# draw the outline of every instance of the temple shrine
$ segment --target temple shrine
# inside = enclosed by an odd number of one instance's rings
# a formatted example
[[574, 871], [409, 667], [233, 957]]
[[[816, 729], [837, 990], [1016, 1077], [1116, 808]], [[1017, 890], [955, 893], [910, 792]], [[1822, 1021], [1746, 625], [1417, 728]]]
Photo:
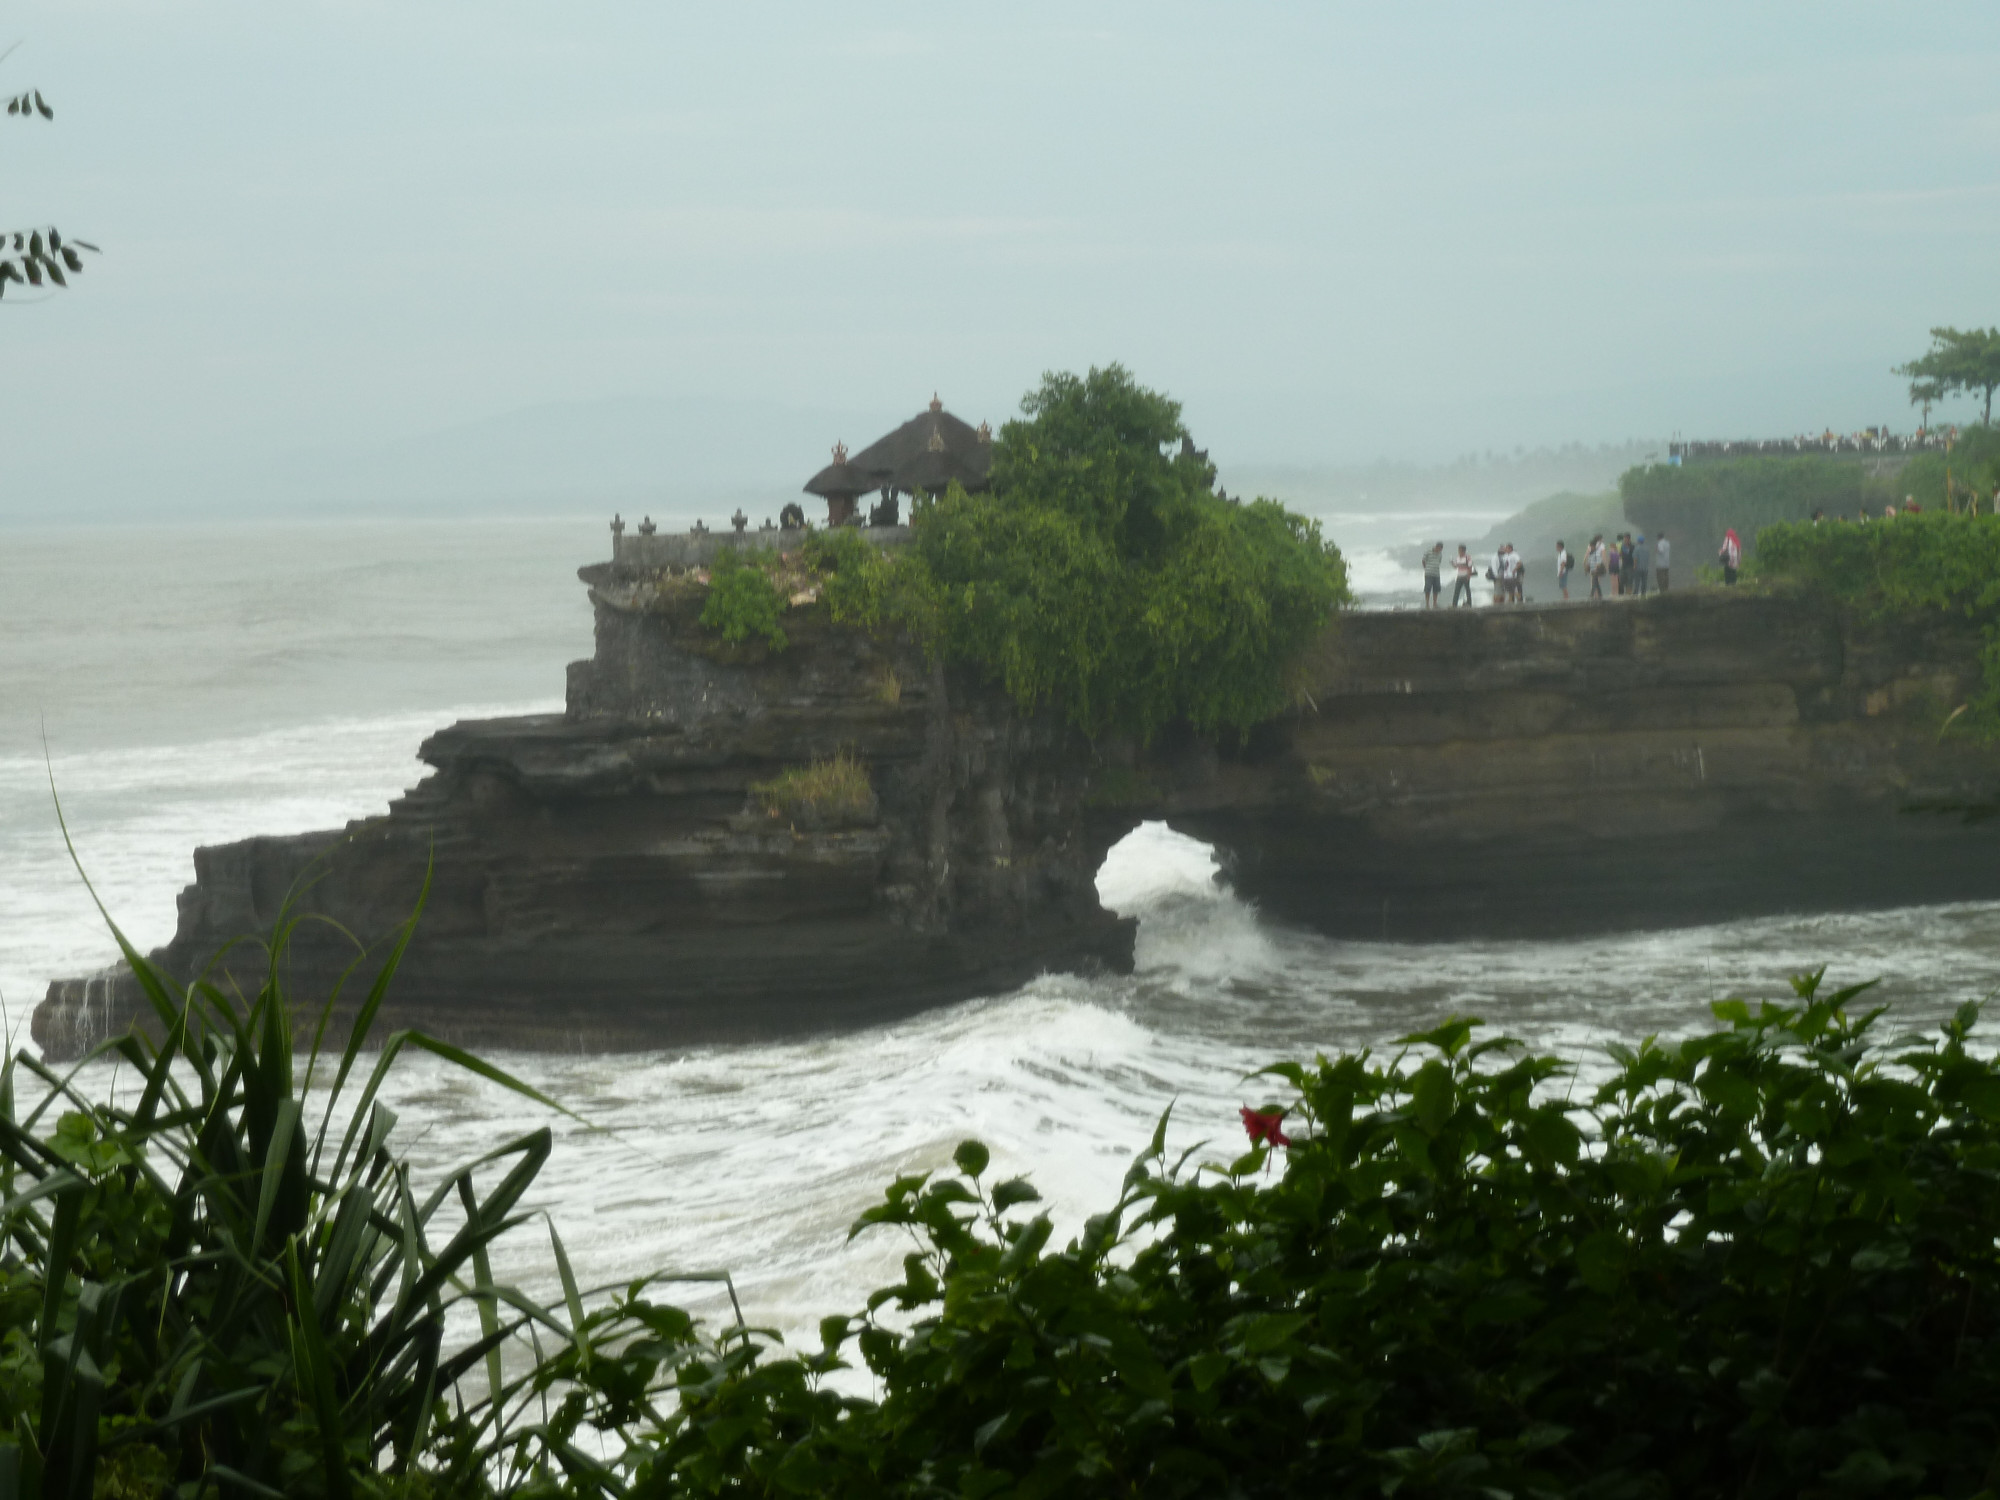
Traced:
[[989, 488], [992, 453], [992, 429], [983, 421], [976, 429], [943, 409], [935, 393], [926, 410], [851, 457], [843, 443], [835, 443], [832, 463], [813, 476], [802, 488], [828, 502], [828, 526], [855, 524], [861, 495], [880, 492], [868, 519], [873, 526], [898, 524], [900, 496], [941, 493], [952, 481], [975, 493]]

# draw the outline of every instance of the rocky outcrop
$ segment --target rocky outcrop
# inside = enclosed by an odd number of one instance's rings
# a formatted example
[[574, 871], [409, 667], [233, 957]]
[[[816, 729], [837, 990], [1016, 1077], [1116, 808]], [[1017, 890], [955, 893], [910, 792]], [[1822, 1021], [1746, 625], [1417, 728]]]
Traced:
[[1611, 604], [1349, 616], [1306, 673], [1306, 704], [1237, 751], [1187, 743], [1149, 758], [1146, 810], [1223, 849], [1233, 885], [1268, 914], [1340, 936], [1418, 940], [1471, 936], [1518, 937], [1680, 925], [1786, 911], [1841, 910], [2000, 896], [2000, 854], [1976, 814], [2000, 801], [2000, 751], [1943, 727], [1980, 681], [1978, 632], [1935, 617], [1872, 627], [1810, 600], [1704, 590]]
[[[1150, 747], [1090, 742], [909, 648], [833, 627], [817, 604], [790, 611], [785, 652], [722, 648], [695, 623], [701, 598], [684, 579], [605, 565], [584, 570], [597, 616], [595, 656], [571, 667], [565, 715], [456, 724], [422, 747], [433, 774], [383, 816], [328, 833], [202, 849], [161, 966], [185, 979], [241, 933], [268, 933], [290, 900], [373, 942], [394, 931], [429, 880], [429, 896], [383, 1018], [469, 1043], [544, 1048], [640, 1047], [865, 1023], [1057, 969], [1130, 964], [1132, 925], [1100, 909], [1092, 879], [1109, 844], [1153, 816], [1218, 845], [1231, 881], [1269, 914], [1335, 934], [1410, 939], [1613, 930], [1772, 912], [2000, 896], [2000, 857], [1964, 809], [2000, 803], [2000, 756], [1940, 727], [1978, 679], [1977, 637], [1938, 620], [1868, 628], [1810, 600], [1691, 592], [1627, 604], [1347, 616], [1303, 667], [1296, 709], [1238, 743], [1168, 735]], [[119, 971], [54, 985], [33, 1024], [44, 1050], [68, 1056], [137, 1014], [132, 977]], [[779, 772], [847, 751], [866, 772], [866, 797], [838, 814], [768, 807], [754, 788]], [[308, 923], [289, 942], [294, 993], [324, 995], [354, 954], [328, 927]], [[222, 964], [245, 982], [257, 967], [239, 950]]]
[[[721, 647], [696, 623], [703, 594], [684, 578], [603, 567], [584, 569], [598, 616], [595, 658], [572, 665], [566, 714], [461, 723], [433, 735], [419, 752], [435, 772], [382, 816], [337, 831], [198, 849], [173, 942], [153, 957], [178, 979], [198, 974], [233, 937], [270, 933], [287, 909], [324, 914], [378, 947], [425, 898], [380, 1025], [412, 1025], [463, 1044], [568, 1050], [642, 1047], [866, 1024], [932, 1004], [1007, 988], [1050, 968], [1130, 967], [1133, 926], [1100, 908], [1093, 879], [1104, 853], [1082, 816], [1091, 783], [1089, 749], [1052, 719], [1019, 715], [995, 690], [954, 678], [912, 648], [833, 628], [820, 605], [788, 612], [786, 651]], [[32, 1028], [46, 1054], [69, 1056], [141, 1013], [129, 972], [53, 984]], [[866, 771], [869, 797], [858, 809], [768, 808], [754, 789], [783, 771], [846, 752]], [[285, 962], [294, 996], [324, 997], [355, 957], [355, 946], [323, 923], [293, 928]], [[218, 968], [246, 987], [262, 976], [263, 954], [238, 948]], [[364, 963], [337, 1012], [361, 1000], [372, 966]]]

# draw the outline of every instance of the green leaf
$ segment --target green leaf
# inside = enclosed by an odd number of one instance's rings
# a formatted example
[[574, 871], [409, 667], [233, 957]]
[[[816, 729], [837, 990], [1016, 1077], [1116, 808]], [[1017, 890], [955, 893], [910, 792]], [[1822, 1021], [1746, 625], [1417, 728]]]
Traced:
[[1427, 1137], [1435, 1138], [1449, 1121], [1455, 1105], [1455, 1092], [1453, 1080], [1446, 1066], [1434, 1060], [1419, 1069], [1412, 1086], [1412, 1108], [1417, 1125]]
[[953, 1155], [954, 1162], [961, 1172], [976, 1179], [983, 1173], [990, 1161], [990, 1153], [983, 1144], [975, 1140], [967, 1140], [960, 1143]]
[[1213, 1350], [1195, 1356], [1189, 1360], [1187, 1367], [1191, 1383], [1197, 1392], [1206, 1392], [1227, 1374], [1233, 1363], [1228, 1355]]
[[995, 1212], [1003, 1212], [1012, 1207], [1021, 1204], [1040, 1200], [1040, 1194], [1025, 1178], [1017, 1177], [1000, 1182], [992, 1190], [992, 1199]]
[[1608, 1295], [1616, 1292], [1621, 1284], [1627, 1256], [1627, 1246], [1621, 1238], [1609, 1231], [1600, 1230], [1589, 1234], [1576, 1246], [1575, 1261], [1579, 1276], [1591, 1290]]

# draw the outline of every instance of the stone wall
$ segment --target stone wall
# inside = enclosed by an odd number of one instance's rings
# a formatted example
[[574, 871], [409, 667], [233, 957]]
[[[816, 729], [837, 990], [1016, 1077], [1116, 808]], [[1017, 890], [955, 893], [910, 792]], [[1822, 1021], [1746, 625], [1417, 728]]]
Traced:
[[[787, 552], [799, 549], [813, 529], [768, 526], [744, 529], [672, 533], [653, 533], [630, 530], [613, 532], [612, 564], [636, 571], [682, 570], [709, 567], [726, 550], [765, 549]], [[906, 544], [911, 534], [908, 526], [848, 528], [873, 546], [888, 547]]]

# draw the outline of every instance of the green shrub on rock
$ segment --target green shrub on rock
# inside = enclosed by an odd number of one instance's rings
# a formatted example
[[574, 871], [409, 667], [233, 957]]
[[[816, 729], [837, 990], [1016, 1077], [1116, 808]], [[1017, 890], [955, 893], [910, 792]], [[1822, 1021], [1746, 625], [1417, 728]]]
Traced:
[[727, 644], [740, 644], [756, 638], [775, 651], [782, 651], [789, 644], [779, 622], [788, 602], [767, 572], [768, 554], [751, 553], [733, 546], [722, 548], [710, 571], [710, 591], [699, 620], [704, 627], [716, 631]]
[[1935, 612], [1976, 622], [1984, 630], [1983, 685], [1968, 706], [1967, 726], [1988, 735], [2000, 734], [2000, 517], [1921, 512], [1867, 523], [1836, 521], [1775, 525], [1758, 532], [1749, 570], [1752, 579], [1803, 586], [1872, 618]]

